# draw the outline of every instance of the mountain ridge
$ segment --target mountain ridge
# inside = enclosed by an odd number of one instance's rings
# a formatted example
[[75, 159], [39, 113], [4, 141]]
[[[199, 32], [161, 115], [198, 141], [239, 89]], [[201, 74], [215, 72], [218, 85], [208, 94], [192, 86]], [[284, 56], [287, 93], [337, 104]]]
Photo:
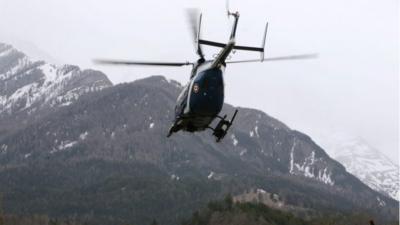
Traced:
[[57, 66], [41, 61], [33, 61], [23, 53], [15, 49], [10, 45], [0, 43], [0, 85], [1, 89], [0, 96], [0, 114], [7, 112], [9, 114], [24, 110], [39, 102], [47, 103], [51, 105], [66, 105], [71, 104], [71, 101], [77, 99], [77, 95], [81, 95], [87, 92], [98, 90], [113, 85], [104, 74], [98, 71], [88, 69], [82, 71], [78, 66], [67, 65]]
[[[329, 157], [310, 137], [289, 127], [259, 110], [240, 108], [238, 116], [228, 135], [218, 144], [208, 132], [194, 133], [181, 132], [167, 139], [166, 134], [172, 120], [176, 97], [179, 93], [181, 86], [160, 76], [155, 76], [129, 83], [112, 86], [96, 91], [85, 92], [69, 104], [61, 107], [52, 107], [50, 111], [42, 115], [18, 113], [20, 120], [11, 120], [14, 129], [0, 135], [0, 193], [4, 193], [4, 207], [8, 212], [47, 213], [51, 216], [62, 217], [76, 215], [94, 224], [150, 223], [155, 216], [166, 224], [174, 224], [210, 200], [220, 198], [228, 193], [239, 194], [250, 188], [260, 188], [279, 195], [285, 203], [320, 212], [351, 211], [366, 211], [377, 217], [398, 218], [398, 202], [374, 191], [346, 171], [342, 165]], [[235, 108], [225, 103], [222, 113], [230, 113]], [[0, 117], [0, 124], [4, 122], [4, 117]]]
[[[31, 59], [23, 53], [7, 44], [0, 43], [0, 137], [9, 130], [15, 129], [14, 125], [27, 123], [37, 117], [41, 117], [50, 112], [57, 107], [62, 107], [70, 104], [75, 101], [82, 95], [88, 92], [98, 91], [104, 88], [112, 85], [105, 74], [98, 71], [90, 70], [80, 70], [78, 66], [68, 65], [58, 66], [41, 61], [35, 61]], [[20, 121], [27, 118], [30, 120]]]

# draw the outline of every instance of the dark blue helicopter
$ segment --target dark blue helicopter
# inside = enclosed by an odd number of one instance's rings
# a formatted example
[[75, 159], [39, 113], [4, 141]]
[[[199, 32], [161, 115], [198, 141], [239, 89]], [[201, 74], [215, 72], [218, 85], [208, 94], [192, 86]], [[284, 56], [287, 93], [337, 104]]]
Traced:
[[[202, 131], [208, 128], [212, 130], [217, 142], [224, 138], [232, 124], [238, 112], [236, 109], [230, 121], [226, 119], [227, 115], [221, 116], [219, 115], [224, 103], [224, 84], [223, 77], [227, 63], [234, 63], [257, 62], [296, 59], [314, 58], [316, 54], [298, 55], [270, 58], [264, 58], [264, 50], [268, 24], [266, 26], [261, 47], [237, 46], [235, 40], [236, 32], [239, 16], [238, 12], [233, 13], [227, 10], [228, 17], [232, 16], [234, 21], [228, 43], [222, 43], [200, 39], [201, 15], [198, 18], [192, 10], [189, 16], [193, 35], [197, 50], [196, 51], [200, 58], [195, 63], [187, 62], [152, 62], [134, 61], [96, 60], [96, 62], [104, 64], [131, 65], [154, 66], [181, 66], [192, 65], [190, 80], [183, 89], [178, 97], [175, 109], [175, 118], [171, 127], [167, 135], [168, 138], [174, 133], [182, 130], [190, 132]], [[228, 57], [233, 50], [255, 51], [261, 54], [260, 59], [235, 61], [227, 61]], [[213, 60], [206, 60], [202, 50], [201, 45], [207, 45], [221, 48], [220, 52], [217, 54]], [[211, 122], [218, 117], [219, 121], [215, 127], [210, 127]], [[197, 24], [197, 18], [199, 19]]]

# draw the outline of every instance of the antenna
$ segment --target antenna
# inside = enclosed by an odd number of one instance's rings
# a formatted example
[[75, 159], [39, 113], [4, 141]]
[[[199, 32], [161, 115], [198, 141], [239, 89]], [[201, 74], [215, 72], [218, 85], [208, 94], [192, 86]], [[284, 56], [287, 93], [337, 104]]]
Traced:
[[230, 11], [229, 4], [229, 0], [226, 0], [226, 8], [228, 19], [230, 15], [231, 16], [238, 17], [239, 13], [238, 12], [234, 12], [236, 13]]
[[235, 37], [238, 21], [240, 14], [239, 16], [239, 12], [234, 12], [234, 13], [230, 11], [229, 6], [229, 0], [226, 0], [226, 9], [228, 18], [229, 20], [229, 16], [233, 16], [235, 20], [232, 29], [231, 33], [230, 40], [233, 40]]
[[229, 0], [226, 0], [226, 8], [228, 19], [231, 14], [230, 10], [229, 9]]

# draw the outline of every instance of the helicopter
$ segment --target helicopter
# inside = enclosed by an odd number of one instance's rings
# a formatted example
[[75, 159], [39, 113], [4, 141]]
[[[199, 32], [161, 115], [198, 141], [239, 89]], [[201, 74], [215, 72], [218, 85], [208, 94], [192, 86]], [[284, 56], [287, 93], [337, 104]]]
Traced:
[[[232, 12], [227, 8], [227, 16], [234, 19], [229, 38], [228, 43], [223, 43], [202, 39], [200, 35], [201, 28], [202, 14], [196, 15], [192, 9], [188, 14], [197, 55], [199, 56], [198, 60], [194, 62], [164, 62], [109, 60], [96, 60], [94, 61], [101, 64], [122, 65], [151, 66], [167, 66], [171, 67], [192, 66], [189, 82], [183, 88], [177, 99], [175, 109], [175, 116], [167, 135], [169, 137], [178, 131], [197, 132], [208, 129], [212, 130], [217, 142], [221, 141], [226, 135], [238, 113], [237, 108], [233, 113], [231, 118], [227, 120], [227, 115], [222, 116], [218, 115], [221, 111], [224, 103], [224, 82], [223, 78], [227, 64], [238, 63], [260, 62], [284, 60], [290, 60], [316, 58], [317, 54], [307, 54], [268, 58], [264, 58], [266, 37], [268, 29], [268, 21], [266, 24], [261, 47], [256, 47], [236, 45], [235, 37], [240, 15], [238, 11]], [[261, 57], [257, 59], [232, 61], [228, 59], [232, 51], [237, 50], [259, 52]], [[221, 49], [212, 60], [206, 60], [202, 49], [202, 45], [217, 47]], [[215, 119], [219, 120], [215, 127], [210, 126]]]

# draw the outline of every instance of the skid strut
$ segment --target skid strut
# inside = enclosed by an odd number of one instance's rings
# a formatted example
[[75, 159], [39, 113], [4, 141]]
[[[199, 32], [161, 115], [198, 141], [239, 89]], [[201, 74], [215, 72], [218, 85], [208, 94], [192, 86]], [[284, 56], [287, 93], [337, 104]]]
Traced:
[[222, 139], [224, 138], [232, 124], [238, 112], [238, 110], [236, 109], [230, 121], [226, 120], [227, 115], [222, 116], [224, 117], [220, 117], [219, 116], [220, 120], [216, 126], [215, 128], [210, 128], [213, 130], [213, 134], [216, 138], [216, 142], [218, 142]]

